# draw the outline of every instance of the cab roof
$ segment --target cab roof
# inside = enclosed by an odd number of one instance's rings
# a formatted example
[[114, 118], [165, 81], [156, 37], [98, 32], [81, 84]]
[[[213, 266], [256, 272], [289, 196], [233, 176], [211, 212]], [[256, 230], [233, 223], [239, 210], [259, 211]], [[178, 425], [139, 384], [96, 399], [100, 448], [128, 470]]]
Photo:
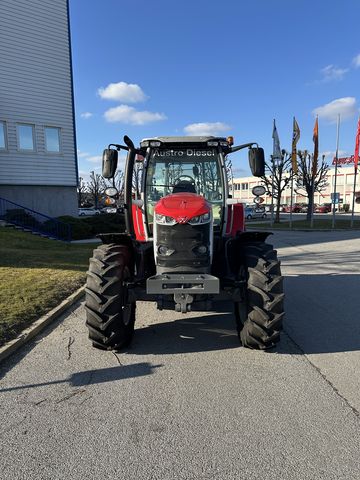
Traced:
[[187, 143], [192, 144], [201, 143], [205, 143], [209, 141], [226, 141], [226, 138], [222, 137], [206, 136], [176, 136], [172, 137], [168, 136], [158, 137], [146, 138], [140, 141], [141, 143], [151, 141], [159, 141], [164, 144], [178, 144], [176, 143], [182, 144]]

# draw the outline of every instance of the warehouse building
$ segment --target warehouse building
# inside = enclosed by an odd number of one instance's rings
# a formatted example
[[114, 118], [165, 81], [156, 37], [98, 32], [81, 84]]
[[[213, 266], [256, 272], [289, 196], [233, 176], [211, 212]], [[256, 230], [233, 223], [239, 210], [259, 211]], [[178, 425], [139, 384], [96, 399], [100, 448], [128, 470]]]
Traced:
[[1, 0], [0, 5], [1, 28], [0, 33], [0, 197], [48, 215], [53, 216], [77, 214], [77, 166], [70, 37], [69, 22], [69, 8], [67, 0]]

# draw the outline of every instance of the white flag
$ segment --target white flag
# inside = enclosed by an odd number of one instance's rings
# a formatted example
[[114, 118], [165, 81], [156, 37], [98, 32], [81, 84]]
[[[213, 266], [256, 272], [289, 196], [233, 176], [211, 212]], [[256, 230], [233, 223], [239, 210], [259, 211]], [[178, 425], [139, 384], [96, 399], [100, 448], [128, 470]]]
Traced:
[[273, 140], [273, 160], [277, 159], [280, 160], [281, 160], [282, 156], [281, 153], [280, 142], [277, 130], [275, 123], [275, 119], [274, 118], [273, 132], [272, 136]]

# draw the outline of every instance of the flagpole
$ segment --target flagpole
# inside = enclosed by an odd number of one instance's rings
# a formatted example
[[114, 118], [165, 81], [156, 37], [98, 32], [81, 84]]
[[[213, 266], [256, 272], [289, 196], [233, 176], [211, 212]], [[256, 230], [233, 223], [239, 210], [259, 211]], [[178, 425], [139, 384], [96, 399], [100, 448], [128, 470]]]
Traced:
[[[314, 209], [315, 201], [314, 203], [315, 185], [315, 180], [313, 164], [311, 165], [312, 171], [311, 177], [312, 179], [312, 208], [310, 212], [310, 228], [312, 229], [314, 225]], [[313, 160], [314, 162], [314, 159]]]
[[312, 229], [314, 225], [314, 208], [315, 204], [314, 200], [315, 190], [315, 178], [313, 175], [312, 182], [312, 208], [310, 214], [310, 228]]
[[289, 228], [292, 229], [292, 223], [293, 205], [293, 187], [294, 173], [292, 169], [291, 174], [292, 174], [291, 181], [291, 191], [290, 208], [290, 217]]
[[275, 169], [274, 164], [274, 159], [272, 155], [272, 184], [271, 203], [271, 227], [273, 227], [274, 221], [274, 172], [275, 174], [274, 169]]
[[293, 125], [292, 148], [292, 152], [291, 159], [292, 167], [291, 176], [292, 174], [291, 181], [291, 194], [290, 217], [290, 222], [289, 226], [292, 230], [292, 223], [293, 203], [293, 199], [294, 179], [294, 175], [298, 175], [297, 152], [296, 146], [300, 138], [300, 129], [298, 125], [294, 115], [293, 120]]
[[357, 174], [359, 157], [360, 137], [360, 117], [359, 115], [356, 134], [355, 141], [354, 162], [354, 181], [353, 190], [352, 207], [351, 224], [351, 228], [353, 227], [354, 223], [354, 217], [355, 201], [356, 179]]
[[334, 182], [333, 201], [332, 222], [332, 227], [334, 230], [335, 226], [335, 218], [336, 202], [335, 204], [336, 198], [337, 180], [338, 160], [339, 139], [340, 119], [340, 114], [338, 115], [337, 124], [337, 136], [336, 145], [335, 166], [335, 175]]
[[315, 182], [317, 174], [318, 158], [318, 116], [316, 116], [315, 124], [314, 129], [313, 136], [314, 148], [313, 159], [311, 169], [312, 191], [311, 201], [310, 220], [310, 227], [313, 228], [314, 224], [314, 213], [315, 197], [314, 199], [315, 193]]
[[355, 166], [354, 181], [353, 190], [352, 207], [351, 222], [350, 227], [353, 228], [354, 224], [354, 217], [355, 199], [356, 182], [357, 172], [357, 166]]

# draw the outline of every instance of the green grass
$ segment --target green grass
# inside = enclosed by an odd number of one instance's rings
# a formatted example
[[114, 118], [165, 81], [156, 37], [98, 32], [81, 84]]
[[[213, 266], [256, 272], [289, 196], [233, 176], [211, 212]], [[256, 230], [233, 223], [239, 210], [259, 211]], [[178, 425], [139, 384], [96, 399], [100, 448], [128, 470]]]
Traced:
[[[249, 228], [255, 227], [258, 229], [290, 229], [290, 221], [283, 221], [280, 223], [274, 223], [272, 227], [270, 222], [262, 222], [260, 223], [252, 222], [247, 225]], [[313, 225], [313, 229], [332, 229], [332, 219], [331, 218], [327, 219], [314, 219]], [[297, 230], [306, 230], [311, 229], [311, 225], [310, 221], [306, 220], [293, 220], [292, 225], [292, 229]], [[338, 219], [335, 223], [335, 229], [351, 229], [350, 219]], [[355, 219], [353, 227], [355, 229], [360, 229], [360, 221]]]
[[35, 320], [56, 306], [71, 293], [84, 284], [89, 257], [91, 256], [94, 245], [67, 244], [60, 242], [37, 237], [30, 234], [0, 227], [0, 345], [15, 337]]

